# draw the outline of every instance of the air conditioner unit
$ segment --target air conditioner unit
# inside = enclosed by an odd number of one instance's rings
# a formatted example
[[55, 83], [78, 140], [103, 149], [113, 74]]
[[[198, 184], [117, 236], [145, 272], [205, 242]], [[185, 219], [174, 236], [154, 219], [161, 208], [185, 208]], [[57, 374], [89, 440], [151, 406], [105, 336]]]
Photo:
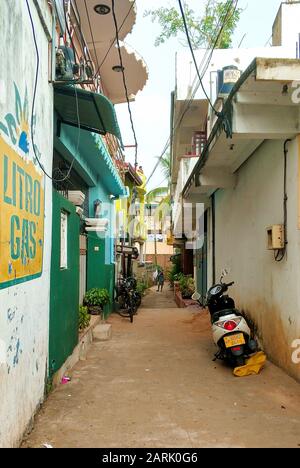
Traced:
[[65, 46], [60, 46], [56, 52], [56, 72], [55, 81], [60, 82], [74, 82], [81, 83], [90, 84], [94, 83], [94, 72], [92, 62], [89, 60], [87, 61], [82, 58], [80, 59], [80, 63], [76, 63], [75, 56], [73, 49], [69, 47]]
[[75, 61], [75, 55], [73, 49], [69, 47], [65, 46], [61, 46], [57, 49], [56, 56], [56, 81], [72, 81], [78, 79], [80, 74], [80, 69], [79, 65]]

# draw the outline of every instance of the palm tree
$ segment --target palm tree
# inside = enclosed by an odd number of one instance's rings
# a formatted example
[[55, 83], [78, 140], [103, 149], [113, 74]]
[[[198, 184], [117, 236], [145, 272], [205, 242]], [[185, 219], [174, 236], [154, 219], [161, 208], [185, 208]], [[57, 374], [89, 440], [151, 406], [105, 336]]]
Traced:
[[171, 162], [170, 153], [165, 153], [165, 155], [161, 158], [159, 162], [159, 166], [162, 170], [163, 176], [164, 174], [164, 178], [163, 182], [167, 181], [167, 185], [166, 186], [154, 188], [154, 189], [147, 193], [146, 198], [146, 202], [150, 204], [151, 203], [159, 198], [168, 196], [170, 192], [170, 186], [171, 166]]

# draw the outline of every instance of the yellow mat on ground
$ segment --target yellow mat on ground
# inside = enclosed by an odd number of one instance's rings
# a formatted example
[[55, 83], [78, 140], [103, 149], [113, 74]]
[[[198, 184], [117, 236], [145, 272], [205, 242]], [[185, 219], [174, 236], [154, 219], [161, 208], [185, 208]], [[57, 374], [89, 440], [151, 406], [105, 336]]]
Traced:
[[266, 361], [266, 356], [263, 352], [259, 352], [247, 360], [245, 365], [241, 367], [236, 367], [233, 372], [234, 375], [238, 377], [244, 377], [246, 376], [259, 374], [259, 373], [262, 369]]

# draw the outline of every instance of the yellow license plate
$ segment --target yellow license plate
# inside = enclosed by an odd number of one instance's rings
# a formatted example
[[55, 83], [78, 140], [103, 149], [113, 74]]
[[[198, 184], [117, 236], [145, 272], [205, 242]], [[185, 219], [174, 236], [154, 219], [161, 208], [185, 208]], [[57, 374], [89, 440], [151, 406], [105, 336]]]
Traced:
[[240, 334], [232, 335], [228, 337], [224, 337], [224, 340], [226, 348], [229, 348], [240, 345], [244, 345], [245, 343], [244, 335], [242, 333]]

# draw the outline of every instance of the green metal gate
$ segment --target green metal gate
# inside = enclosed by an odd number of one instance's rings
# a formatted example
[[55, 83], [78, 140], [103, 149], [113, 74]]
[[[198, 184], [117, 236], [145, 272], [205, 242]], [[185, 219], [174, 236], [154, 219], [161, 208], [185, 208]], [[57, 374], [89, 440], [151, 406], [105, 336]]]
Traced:
[[50, 316], [49, 333], [49, 373], [50, 377], [57, 371], [71, 354], [78, 342], [78, 318], [79, 296], [79, 259], [80, 255], [79, 244], [79, 236], [80, 222], [74, 205], [61, 195], [57, 191], [53, 190], [53, 216], [52, 239], [51, 278]]
[[110, 304], [105, 306], [104, 311], [106, 317], [110, 314], [113, 308], [115, 269], [115, 264], [106, 264], [105, 257], [105, 251], [107, 244], [105, 238], [99, 238], [96, 233], [89, 233], [88, 237], [87, 262], [87, 289], [96, 288], [106, 288], [110, 295]]

